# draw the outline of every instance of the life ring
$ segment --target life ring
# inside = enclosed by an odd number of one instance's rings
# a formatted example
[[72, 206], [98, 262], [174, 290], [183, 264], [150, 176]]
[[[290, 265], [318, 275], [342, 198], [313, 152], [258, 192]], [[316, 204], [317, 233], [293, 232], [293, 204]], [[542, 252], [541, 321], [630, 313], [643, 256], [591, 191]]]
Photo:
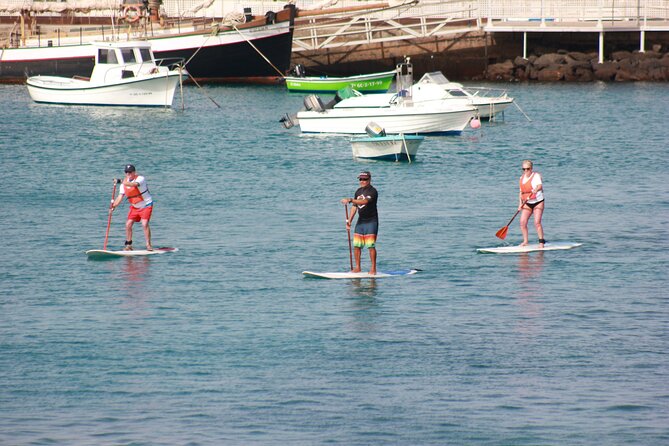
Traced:
[[[136, 5], [129, 5], [124, 7], [122, 17], [126, 22], [131, 23], [138, 22], [141, 17], [141, 10], [140, 6]], [[131, 12], [134, 11], [134, 13]]]

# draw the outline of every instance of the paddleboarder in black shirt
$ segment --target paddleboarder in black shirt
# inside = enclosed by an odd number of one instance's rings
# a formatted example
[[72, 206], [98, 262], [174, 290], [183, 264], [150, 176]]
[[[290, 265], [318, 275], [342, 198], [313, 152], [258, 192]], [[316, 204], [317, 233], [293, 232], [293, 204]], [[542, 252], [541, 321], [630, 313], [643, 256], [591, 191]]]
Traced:
[[345, 204], [350, 203], [353, 205], [346, 223], [347, 230], [350, 231], [351, 224], [357, 211], [358, 217], [354, 232], [354, 245], [355, 267], [352, 272], [361, 272], [361, 251], [363, 247], [367, 248], [370, 254], [371, 266], [369, 273], [371, 275], [376, 275], [376, 260], [377, 256], [376, 247], [376, 242], [378, 230], [378, 219], [377, 206], [378, 192], [371, 184], [371, 173], [368, 171], [363, 171], [357, 176], [361, 186], [355, 191], [355, 198], [343, 198], [340, 203]]

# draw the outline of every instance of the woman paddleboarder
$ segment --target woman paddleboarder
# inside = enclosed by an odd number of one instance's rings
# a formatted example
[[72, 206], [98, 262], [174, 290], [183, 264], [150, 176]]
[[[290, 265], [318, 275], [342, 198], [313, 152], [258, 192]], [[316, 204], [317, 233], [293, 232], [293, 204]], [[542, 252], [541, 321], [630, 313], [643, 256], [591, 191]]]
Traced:
[[541, 221], [544, 208], [544, 198], [542, 182], [542, 178], [539, 173], [533, 171], [533, 162], [525, 159], [522, 163], [522, 169], [523, 173], [520, 178], [519, 184], [520, 188], [519, 197], [519, 205], [518, 210], [521, 211], [520, 223], [520, 227], [523, 237], [523, 241], [520, 246], [525, 246], [529, 244], [528, 237], [528, 222], [531, 216], [534, 216], [534, 223], [539, 239], [539, 247], [543, 248], [546, 242]]

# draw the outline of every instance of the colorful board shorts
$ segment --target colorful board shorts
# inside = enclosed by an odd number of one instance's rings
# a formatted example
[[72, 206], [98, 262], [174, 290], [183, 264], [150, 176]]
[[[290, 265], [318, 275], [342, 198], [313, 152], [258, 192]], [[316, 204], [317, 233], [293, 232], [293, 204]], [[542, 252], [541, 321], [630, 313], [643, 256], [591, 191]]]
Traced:
[[136, 222], [140, 222], [140, 220], [144, 220], [149, 221], [151, 217], [152, 213], [153, 205], [151, 205], [140, 209], [133, 207], [135, 206], [130, 206], [130, 208], [127, 219]]
[[378, 221], [372, 220], [373, 221], [358, 222], [355, 227], [354, 236], [354, 240], [353, 245], [357, 248], [375, 248], [375, 246], [378, 230]]

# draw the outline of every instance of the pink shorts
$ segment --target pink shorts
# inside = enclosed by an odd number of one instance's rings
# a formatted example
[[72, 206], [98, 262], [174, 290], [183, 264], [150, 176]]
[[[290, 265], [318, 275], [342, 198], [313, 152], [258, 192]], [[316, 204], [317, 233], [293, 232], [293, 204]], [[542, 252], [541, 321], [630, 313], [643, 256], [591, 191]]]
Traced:
[[138, 209], [132, 206], [130, 208], [127, 219], [136, 222], [140, 222], [140, 220], [144, 220], [149, 221], [151, 217], [152, 213], [153, 205], [140, 209]]

